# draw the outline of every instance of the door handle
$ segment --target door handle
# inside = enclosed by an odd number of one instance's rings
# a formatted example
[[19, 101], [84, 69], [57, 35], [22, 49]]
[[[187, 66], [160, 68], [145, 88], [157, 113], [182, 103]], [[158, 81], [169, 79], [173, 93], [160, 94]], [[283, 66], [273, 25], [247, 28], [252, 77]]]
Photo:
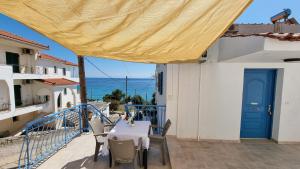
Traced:
[[272, 112], [272, 106], [270, 105], [268, 105], [268, 112], [271, 117], [273, 113]]

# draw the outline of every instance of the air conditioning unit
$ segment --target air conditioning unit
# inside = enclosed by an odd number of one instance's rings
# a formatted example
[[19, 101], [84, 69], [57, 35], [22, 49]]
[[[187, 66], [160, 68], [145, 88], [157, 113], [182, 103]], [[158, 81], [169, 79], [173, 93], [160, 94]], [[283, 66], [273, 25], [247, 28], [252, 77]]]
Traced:
[[28, 84], [32, 84], [34, 82], [32, 80], [26, 79], [24, 80], [22, 80], [22, 84], [24, 85]]
[[22, 54], [26, 54], [33, 55], [34, 53], [33, 49], [23, 48], [22, 49]]

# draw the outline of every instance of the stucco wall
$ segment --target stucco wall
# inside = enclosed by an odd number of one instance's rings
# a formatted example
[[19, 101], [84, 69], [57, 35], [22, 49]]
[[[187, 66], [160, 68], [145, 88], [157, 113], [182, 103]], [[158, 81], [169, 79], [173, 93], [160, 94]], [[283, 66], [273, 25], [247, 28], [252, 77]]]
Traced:
[[16, 133], [21, 131], [26, 123], [32, 120], [39, 115], [38, 114], [37, 112], [32, 112], [27, 114], [18, 116], [18, 120], [14, 122], [12, 118], [4, 119], [6, 120], [1, 120], [0, 125], [0, 133], [2, 133], [6, 131], [9, 131], [10, 135], [12, 135], [16, 134]]
[[[67, 104], [69, 101], [72, 105], [73, 106], [79, 103], [77, 91], [77, 86], [58, 86], [53, 88], [54, 93], [55, 105], [54, 103], [55, 108], [55, 112], [60, 110], [61, 109], [67, 108]], [[61, 101], [61, 106], [59, 109], [57, 102], [58, 98], [61, 93], [62, 98]], [[67, 90], [67, 94], [64, 94], [64, 89], [66, 88]]]
[[[6, 114], [14, 111], [15, 110], [14, 95], [13, 81], [12, 76], [12, 67], [10, 66], [0, 66], [0, 72], [6, 72], [4, 73], [0, 73], [1, 84], [0, 93], [0, 102], [4, 102], [8, 101], [10, 104], [10, 111], [6, 112]], [[0, 120], [3, 113], [3, 111], [2, 114], [0, 112]]]
[[36, 50], [32, 55], [24, 54], [22, 54], [22, 48], [15, 46], [9, 46], [1, 44], [0, 45], [0, 64], [6, 64], [6, 52], [10, 52], [19, 54], [19, 58], [20, 58], [19, 62], [21, 62], [18, 64], [23, 65], [33, 65], [35, 58], [36, 52], [35, 54]]
[[[57, 76], [63, 77], [63, 68], [67, 69], [66, 70], [66, 74], [65, 77], [70, 78], [79, 77], [76, 75], [76, 71], [78, 75], [78, 72], [77, 67], [71, 66], [66, 65], [61, 63], [56, 62], [44, 59], [38, 59], [36, 62], [36, 64], [43, 68], [47, 67], [48, 72], [48, 76], [50, 77]], [[57, 73], [54, 73], [54, 66], [58, 67], [57, 68]]]

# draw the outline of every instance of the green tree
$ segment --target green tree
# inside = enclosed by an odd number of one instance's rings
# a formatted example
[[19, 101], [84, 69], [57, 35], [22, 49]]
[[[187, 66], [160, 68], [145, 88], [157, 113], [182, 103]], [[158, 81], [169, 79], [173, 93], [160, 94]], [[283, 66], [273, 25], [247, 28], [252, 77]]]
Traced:
[[105, 94], [107, 95], [103, 96], [103, 99], [102, 97], [103, 101], [108, 102], [110, 102], [110, 110], [114, 111], [118, 110], [119, 106], [125, 95], [120, 89], [116, 89], [112, 91], [111, 94]]
[[131, 100], [133, 104], [143, 104], [144, 103], [144, 99], [139, 95], [134, 95]]
[[110, 102], [111, 100], [111, 96], [112, 98], [111, 94], [105, 94], [107, 95], [103, 96], [102, 100], [105, 102]]
[[116, 100], [111, 100], [109, 107], [111, 111], [117, 111], [119, 108], [120, 102]]
[[124, 98], [124, 103], [132, 102], [130, 101], [132, 100], [131, 96], [128, 96]]
[[113, 100], [121, 101], [122, 99], [123, 97], [124, 99], [125, 94], [119, 89], [114, 89], [116, 90], [112, 91], [111, 96]]

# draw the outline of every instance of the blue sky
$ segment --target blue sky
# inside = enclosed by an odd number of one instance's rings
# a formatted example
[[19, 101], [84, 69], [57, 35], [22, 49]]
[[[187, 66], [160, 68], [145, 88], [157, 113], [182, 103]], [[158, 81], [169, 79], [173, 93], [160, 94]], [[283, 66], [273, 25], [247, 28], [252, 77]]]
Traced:
[[[250, 6], [236, 21], [236, 23], [270, 23], [270, 17], [286, 8], [290, 8], [292, 11], [292, 16], [296, 18], [300, 22], [300, 0], [255, 0]], [[1, 14], [0, 15], [0, 29], [5, 30], [31, 40], [33, 40], [50, 46], [50, 50], [44, 52], [73, 62], [77, 62], [76, 55], [71, 51], [63, 47], [57, 43], [49, 39], [34, 31], [20, 23]], [[137, 78], [148, 78], [154, 75], [155, 65], [151, 64], [146, 64], [125, 62], [117, 61], [113, 60], [89, 57], [89, 59], [108, 74], [113, 77], [123, 77], [127, 76]], [[99, 72], [94, 68], [86, 62], [86, 77], [106, 77]]]

